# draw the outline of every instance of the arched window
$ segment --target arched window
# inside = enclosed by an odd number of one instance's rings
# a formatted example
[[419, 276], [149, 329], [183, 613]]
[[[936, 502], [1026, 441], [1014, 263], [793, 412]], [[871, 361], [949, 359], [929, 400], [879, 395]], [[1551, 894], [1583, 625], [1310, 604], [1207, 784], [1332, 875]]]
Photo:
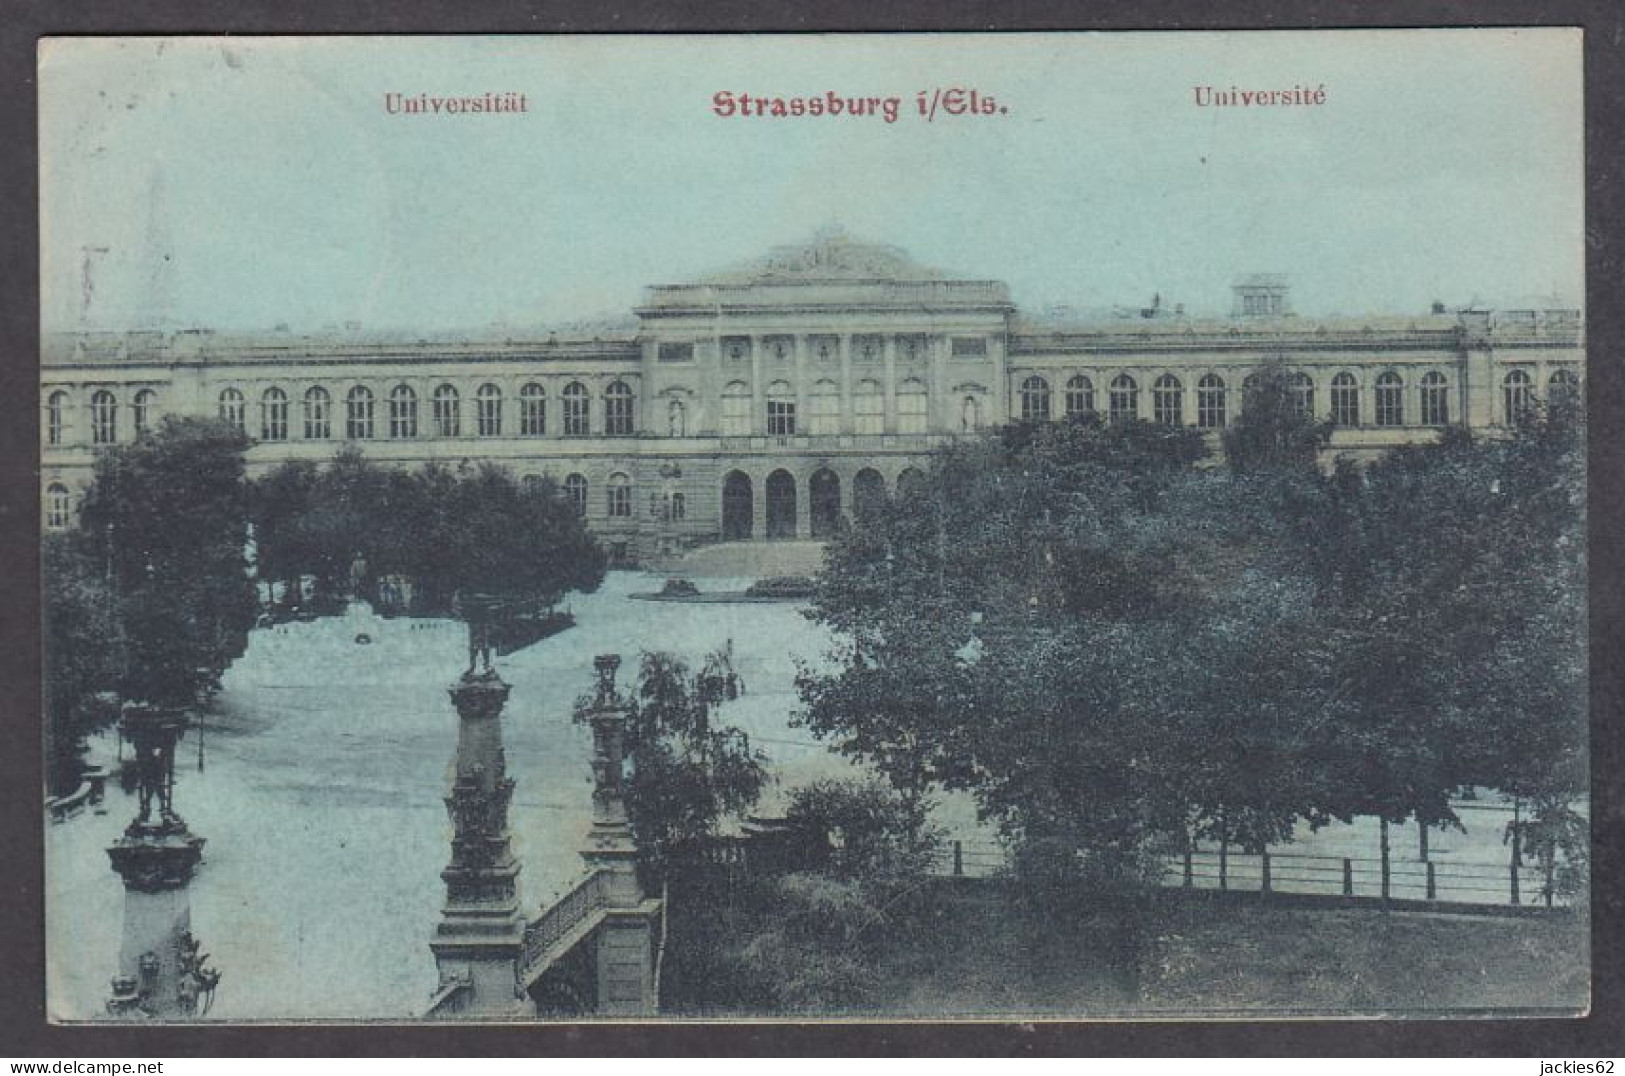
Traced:
[[1527, 421], [1532, 412], [1532, 403], [1531, 378], [1525, 370], [1516, 369], [1509, 372], [1503, 380], [1504, 414], [1507, 425], [1517, 425]]
[[1170, 426], [1179, 426], [1183, 424], [1183, 386], [1179, 379], [1169, 373], [1157, 378], [1153, 385], [1153, 418], [1159, 424]]
[[571, 473], [566, 477], [563, 487], [566, 496], [573, 505], [578, 515], [585, 516], [588, 504], [588, 481], [584, 476], [578, 473]]
[[970, 433], [979, 430], [982, 424], [980, 400], [974, 395], [966, 395], [961, 402], [961, 427], [963, 432]]
[[630, 518], [632, 514], [632, 494], [630, 478], [625, 473], [617, 472], [610, 475], [607, 485], [607, 515], [612, 518]]
[[1021, 420], [1025, 422], [1039, 422], [1049, 420], [1051, 413], [1051, 392], [1049, 384], [1043, 377], [1033, 375], [1023, 381], [1020, 391]]
[[52, 483], [47, 487], [44, 508], [45, 526], [51, 530], [65, 529], [71, 521], [71, 497], [68, 488], [60, 483]]
[[266, 441], [284, 441], [288, 439], [289, 411], [289, 404], [286, 392], [276, 386], [263, 391], [260, 403], [260, 439]]
[[668, 436], [678, 438], [687, 437], [687, 415], [685, 403], [681, 399], [671, 398], [667, 406], [667, 418]]
[[1124, 373], [1115, 378], [1111, 383], [1109, 389], [1109, 420], [1115, 424], [1136, 418], [1138, 414], [1138, 387], [1134, 379]]
[[228, 388], [220, 393], [218, 400], [218, 413], [220, 418], [242, 432], [246, 433], [246, 406], [244, 394], [235, 388]]
[[634, 396], [632, 390], [624, 382], [616, 381], [607, 386], [604, 396], [605, 422], [604, 433], [608, 436], [631, 436], [634, 431]]
[[1083, 375], [1077, 375], [1068, 380], [1065, 387], [1065, 417], [1072, 418], [1095, 411], [1093, 384], [1090, 379]]
[[1287, 387], [1289, 398], [1294, 409], [1299, 416], [1307, 419], [1313, 417], [1315, 412], [1315, 395], [1313, 379], [1305, 372], [1294, 372], [1287, 376]]
[[476, 421], [477, 435], [481, 437], [495, 437], [502, 435], [502, 393], [499, 387], [491, 383], [485, 383], [476, 392]]
[[880, 384], [872, 379], [864, 379], [855, 386], [853, 402], [854, 414], [854, 432], [858, 434], [880, 434], [884, 432], [884, 398]]
[[520, 389], [520, 436], [538, 437], [546, 434], [546, 418], [545, 414], [546, 392], [542, 385], [535, 383], [528, 383]]
[[415, 438], [418, 433], [418, 399], [414, 390], [409, 385], [399, 384], [391, 392], [389, 406], [390, 437], [396, 439]]
[[1213, 374], [1207, 374], [1199, 380], [1197, 390], [1197, 424], [1201, 429], [1223, 429], [1227, 424], [1227, 390], [1223, 378]]
[[534, 494], [541, 490], [543, 486], [543, 481], [541, 476], [533, 473], [523, 475], [521, 479], [522, 489], [529, 494]]
[[767, 432], [769, 436], [790, 436], [796, 433], [796, 406], [790, 385], [786, 381], [778, 380], [768, 385], [766, 404]]
[[751, 409], [752, 405], [751, 390], [743, 381], [733, 381], [725, 387], [723, 395], [723, 435], [734, 437], [748, 436], [752, 432]]
[[927, 433], [929, 400], [925, 384], [918, 379], [908, 378], [899, 387], [896, 401], [897, 411], [898, 433]]
[[68, 394], [62, 390], [50, 394], [46, 405], [45, 424], [46, 440], [48, 445], [62, 445], [66, 438], [66, 415], [68, 404]]
[[1421, 421], [1423, 425], [1434, 426], [1444, 426], [1449, 424], [1449, 389], [1446, 377], [1440, 372], [1430, 371], [1423, 376], [1420, 383]]
[[1336, 425], [1344, 427], [1357, 427], [1359, 423], [1359, 392], [1357, 380], [1352, 373], [1346, 371], [1336, 374], [1331, 382], [1330, 395], [1332, 420]]
[[840, 391], [837, 384], [830, 380], [820, 380], [814, 384], [809, 401], [809, 427], [808, 432], [814, 435], [834, 435], [840, 433]]
[[150, 433], [155, 414], [157, 395], [153, 389], [142, 389], [136, 393], [132, 400], [131, 410], [134, 435], [139, 438]]
[[303, 398], [304, 437], [308, 440], [324, 440], [332, 437], [332, 410], [330, 393], [322, 386], [313, 386], [306, 391]]
[[1377, 377], [1375, 384], [1375, 423], [1379, 426], [1400, 426], [1404, 424], [1403, 401], [1403, 378], [1396, 371], [1386, 371]]
[[432, 411], [435, 436], [447, 438], [460, 436], [460, 395], [454, 386], [447, 384], [442, 384], [434, 390], [432, 397]]
[[1552, 404], [1560, 406], [1576, 406], [1580, 399], [1580, 383], [1577, 374], [1572, 370], [1564, 368], [1554, 371], [1550, 376], [1548, 382], [1548, 398]]
[[589, 411], [590, 405], [590, 397], [587, 389], [579, 382], [570, 382], [562, 392], [563, 421], [563, 435], [569, 437], [584, 437], [589, 435], [590, 429]]
[[374, 396], [370, 389], [359, 385], [352, 388], [346, 396], [346, 438], [352, 440], [372, 439], [373, 435], [374, 405]]

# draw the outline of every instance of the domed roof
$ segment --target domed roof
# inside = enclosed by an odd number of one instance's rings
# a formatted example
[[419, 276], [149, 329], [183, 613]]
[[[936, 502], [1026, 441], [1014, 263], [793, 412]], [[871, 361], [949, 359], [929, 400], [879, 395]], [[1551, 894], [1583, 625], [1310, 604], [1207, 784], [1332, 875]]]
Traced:
[[773, 247], [766, 255], [737, 268], [701, 277], [696, 284], [737, 285], [759, 283], [841, 281], [932, 281], [946, 279], [943, 272], [915, 263], [900, 247], [855, 241], [838, 226], [829, 226], [818, 231], [810, 242]]

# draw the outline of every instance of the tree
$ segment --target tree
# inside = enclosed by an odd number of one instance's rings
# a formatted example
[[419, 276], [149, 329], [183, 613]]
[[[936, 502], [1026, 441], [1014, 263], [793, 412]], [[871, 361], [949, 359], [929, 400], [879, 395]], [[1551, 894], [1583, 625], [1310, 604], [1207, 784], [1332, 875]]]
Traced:
[[434, 462], [415, 472], [377, 466], [349, 446], [322, 469], [306, 463], [287, 463], [256, 483], [256, 526], [262, 571], [269, 577], [291, 582], [304, 573], [317, 576], [329, 593], [347, 594], [353, 562], [358, 553], [367, 566], [367, 587], [381, 575], [403, 575], [414, 581], [419, 611], [446, 614], [459, 592], [478, 592], [550, 606], [569, 590], [591, 591], [601, 582], [608, 559], [575, 510], [550, 480], [522, 486], [506, 470], [490, 464], [452, 469]]
[[218, 688], [220, 675], [242, 652], [256, 614], [256, 599], [245, 561], [249, 511], [243, 467], [244, 436], [231, 425], [220, 421], [169, 417], [155, 435], [104, 452], [97, 461], [94, 481], [84, 500], [80, 526], [90, 560], [105, 566], [122, 652], [114, 686], [122, 700], [186, 708]]
[[1242, 410], [1224, 430], [1222, 438], [1226, 460], [1234, 471], [1282, 468], [1314, 468], [1331, 435], [1332, 423], [1326, 420], [1317, 421], [1300, 403], [1296, 379], [1308, 375], [1288, 371], [1283, 360], [1275, 359], [1258, 368], [1244, 383]]
[[[715, 835], [723, 819], [740, 814], [755, 804], [767, 779], [764, 756], [752, 748], [746, 732], [719, 722], [715, 711], [739, 689], [729, 649], [709, 655], [697, 675], [678, 657], [665, 652], [643, 653], [636, 687], [628, 703], [625, 751], [631, 763], [631, 776], [626, 788], [627, 806], [646, 881], [665, 881], [674, 856], [694, 851]], [[586, 722], [592, 701], [584, 697], [577, 705], [576, 721]]]
[[121, 664], [122, 646], [113, 594], [103, 565], [96, 562], [82, 533], [47, 534], [42, 544], [44, 690], [47, 778], [50, 789], [59, 793], [72, 792], [80, 779], [82, 738], [115, 714], [93, 703], [98, 693], [114, 690]]

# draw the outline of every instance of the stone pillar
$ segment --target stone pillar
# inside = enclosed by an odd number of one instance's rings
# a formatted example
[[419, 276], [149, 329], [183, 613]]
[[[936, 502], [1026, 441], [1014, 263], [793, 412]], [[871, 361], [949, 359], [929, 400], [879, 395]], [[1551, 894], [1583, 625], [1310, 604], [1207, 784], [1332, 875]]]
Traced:
[[616, 654], [595, 657], [599, 685], [589, 720], [593, 732], [594, 818], [582, 856], [588, 868], [604, 878], [605, 917], [595, 941], [598, 1016], [651, 1015], [657, 1007], [654, 973], [655, 918], [659, 911], [659, 901], [646, 900], [637, 872], [637, 850], [625, 803], [623, 777], [626, 709], [615, 690], [615, 675], [621, 660]]
[[174, 749], [189, 722], [186, 711], [130, 704], [121, 717], [121, 732], [133, 745], [138, 776], [139, 813], [107, 852], [125, 887], [124, 916], [118, 969], [107, 1006], [110, 1015], [122, 1018], [184, 1019], [206, 1013], [221, 974], [207, 966], [207, 957], [191, 934], [188, 886], [201, 859], [204, 838], [194, 836], [173, 808]]
[[750, 429], [753, 434], [760, 436], [767, 434], [765, 407], [765, 387], [762, 374], [761, 337], [753, 334], [749, 338], [752, 399], [752, 416]]
[[855, 432], [853, 389], [851, 365], [851, 336], [847, 333], [841, 333], [837, 339], [840, 373], [840, 387], [841, 395], [839, 428], [841, 434], [851, 434]]
[[765, 475], [759, 473], [751, 475], [752, 487], [752, 540], [761, 541], [767, 538], [766, 528], [767, 514], [766, 508], [767, 496]]
[[510, 688], [490, 669], [467, 673], [448, 691], [460, 721], [451, 792], [445, 799], [454, 828], [450, 863], [440, 874], [446, 885], [446, 900], [430, 947], [437, 964], [441, 992], [459, 983], [462, 988], [454, 1003], [442, 1010], [443, 1014], [469, 1017], [517, 1016], [525, 1010], [517, 982], [524, 930], [515, 883], [520, 868], [511, 852], [508, 813], [514, 782], [506, 776], [500, 719]]
[[884, 411], [882, 429], [885, 434], [895, 434], [898, 426], [896, 410], [896, 336], [888, 332], [882, 339]]
[[797, 334], [791, 337], [789, 345], [792, 349], [794, 377], [794, 396], [796, 403], [795, 434], [805, 435], [811, 432], [810, 427], [809, 399], [810, 395], [807, 372], [806, 339], [804, 334]]

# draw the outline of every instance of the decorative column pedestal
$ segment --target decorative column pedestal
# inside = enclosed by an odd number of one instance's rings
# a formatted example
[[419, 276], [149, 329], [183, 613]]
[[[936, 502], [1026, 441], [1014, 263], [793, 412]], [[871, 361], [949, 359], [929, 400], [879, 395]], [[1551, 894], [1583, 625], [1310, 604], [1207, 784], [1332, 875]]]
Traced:
[[108, 851], [113, 869], [121, 876], [126, 892], [119, 967], [106, 1008], [111, 1016], [127, 1019], [186, 1019], [207, 1011], [221, 972], [207, 967], [207, 957], [191, 934], [188, 885], [200, 861], [205, 840], [192, 834], [173, 808], [174, 748], [190, 721], [185, 711], [130, 705], [121, 716], [121, 731], [134, 747], [140, 809], [136, 818]]
[[660, 902], [646, 900], [637, 873], [637, 850], [625, 805], [623, 779], [626, 708], [616, 693], [615, 676], [621, 657], [612, 654], [595, 657], [599, 685], [589, 720], [593, 734], [594, 818], [582, 856], [589, 870], [600, 872], [605, 880], [605, 918], [596, 935], [598, 1016], [651, 1015], [656, 1009], [653, 957], [655, 941], [654, 923]]
[[516, 1017], [530, 1010], [517, 989], [518, 967], [523, 945], [524, 922], [519, 911], [516, 882], [520, 868], [511, 851], [508, 812], [514, 783], [506, 774], [500, 719], [510, 688], [487, 666], [483, 672], [468, 671], [449, 691], [460, 720], [452, 788], [445, 800], [454, 827], [451, 861], [441, 873], [447, 893], [440, 920], [430, 946], [436, 961], [442, 993], [455, 991], [455, 1000], [442, 1010], [442, 1015]]

